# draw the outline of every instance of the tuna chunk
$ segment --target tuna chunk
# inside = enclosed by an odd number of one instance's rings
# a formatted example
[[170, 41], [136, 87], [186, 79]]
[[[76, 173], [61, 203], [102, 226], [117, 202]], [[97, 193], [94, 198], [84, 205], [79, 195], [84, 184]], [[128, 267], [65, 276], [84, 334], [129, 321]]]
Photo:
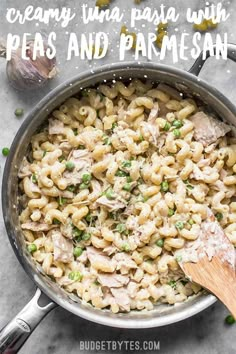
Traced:
[[126, 311], [130, 311], [130, 299], [128, 295], [127, 289], [120, 288], [120, 289], [115, 288], [111, 288], [110, 290], [121, 310]]
[[63, 177], [67, 179], [68, 185], [81, 183], [83, 174], [90, 171], [92, 160], [89, 155], [90, 155], [88, 151], [86, 150], [74, 150], [70, 157], [69, 156], [69, 160], [75, 164], [75, 167], [73, 171], [65, 171], [63, 175]]
[[138, 218], [137, 216], [131, 215], [130, 215], [127, 220], [126, 222], [126, 226], [128, 230], [134, 230], [138, 228], [139, 227]]
[[24, 157], [19, 170], [18, 175], [19, 178], [23, 178], [31, 175], [32, 174], [30, 168], [30, 164], [26, 158], [27, 157]]
[[121, 209], [125, 207], [126, 205], [125, 203], [118, 200], [109, 200], [107, 197], [103, 196], [96, 200], [96, 204], [99, 206], [103, 206], [107, 208], [111, 211], [113, 211]]
[[29, 222], [21, 225], [21, 228], [27, 230], [29, 230], [37, 232], [41, 232], [48, 231], [53, 228], [57, 226], [53, 225], [49, 225], [45, 223], [33, 222]]
[[194, 125], [195, 130], [194, 131], [194, 136], [195, 140], [201, 142], [205, 147], [215, 142], [218, 138], [222, 137], [231, 130], [230, 126], [224, 123], [219, 121], [211, 116], [206, 114], [203, 112], [197, 112], [197, 113], [190, 117], [189, 119]]
[[117, 288], [121, 287], [125, 285], [129, 282], [129, 280], [128, 276], [124, 276], [119, 274], [115, 274], [115, 273], [113, 274], [100, 274], [98, 275], [98, 279], [101, 285], [109, 288], [114, 287], [112, 288]]
[[63, 175], [63, 176], [67, 181], [69, 185], [75, 185], [81, 183], [82, 179], [82, 176], [83, 172], [79, 171], [78, 171], [74, 169], [72, 172], [68, 171], [65, 171]]
[[128, 293], [131, 298], [134, 298], [136, 296], [139, 286], [136, 282], [132, 281], [130, 281], [127, 287]]
[[102, 137], [103, 134], [101, 130], [94, 128], [91, 127], [91, 130], [86, 130], [79, 134], [77, 138], [79, 143], [85, 145], [86, 147], [89, 151], [93, 151], [94, 149], [94, 147], [97, 143]]
[[71, 285], [74, 281], [75, 280], [71, 280], [68, 276], [64, 276], [59, 279], [57, 279], [58, 284], [61, 286], [66, 286]]
[[107, 246], [109, 247], [106, 247], [102, 250], [109, 256], [113, 254], [117, 251], [117, 247], [111, 246]]
[[49, 119], [49, 135], [53, 135], [62, 134], [64, 133], [64, 123], [59, 120], [55, 119]]
[[140, 125], [141, 130], [142, 134], [145, 138], [149, 138], [149, 141], [156, 146], [157, 144], [157, 140], [159, 136], [160, 135], [159, 130], [155, 122], [151, 123], [152, 122], [141, 122]]
[[148, 123], [152, 125], [156, 123], [155, 122], [158, 116], [159, 108], [159, 104], [156, 102], [151, 110], [147, 120]]
[[117, 253], [113, 258], [117, 263], [117, 270], [120, 270], [122, 274], [127, 274], [127, 272], [131, 269], [135, 269], [137, 268], [137, 264], [136, 263], [128, 254], [122, 253]]
[[84, 149], [85, 150], [77, 149], [79, 150], [74, 150], [72, 154], [72, 158], [73, 162], [77, 163], [81, 161], [81, 159], [87, 160], [90, 159], [90, 154], [88, 150]]
[[87, 247], [87, 255], [92, 267], [103, 272], [108, 273], [113, 273], [115, 270], [117, 263], [112, 259], [106, 256], [101, 252], [96, 249], [97, 248], [91, 247]]
[[73, 261], [74, 257], [73, 256], [73, 245], [72, 241], [69, 240], [62, 236], [61, 232], [57, 231], [53, 231], [52, 235], [52, 239], [54, 247], [54, 259], [55, 261], [59, 261], [64, 263], [68, 263], [72, 261]]
[[155, 222], [151, 221], [147, 221], [145, 224], [138, 227], [136, 231], [135, 229], [135, 236], [138, 236], [141, 242], [148, 243], [152, 234], [156, 232]]
[[66, 223], [67, 224], [61, 224], [60, 229], [61, 232], [63, 236], [64, 236], [69, 239], [72, 239], [73, 237], [73, 227], [70, 219], [68, 219]]
[[63, 142], [59, 144], [59, 149], [61, 149], [63, 153], [69, 154], [72, 148], [72, 147], [70, 143], [66, 141], [63, 141]]
[[[31, 194], [37, 193], [37, 194], [41, 194], [41, 191], [37, 184], [33, 183], [31, 179], [32, 178], [26, 177], [25, 177], [23, 181], [23, 183], [27, 183], [28, 187], [30, 190]], [[34, 197], [32, 194], [31, 198]], [[36, 194], [35, 198], [38, 196]]]

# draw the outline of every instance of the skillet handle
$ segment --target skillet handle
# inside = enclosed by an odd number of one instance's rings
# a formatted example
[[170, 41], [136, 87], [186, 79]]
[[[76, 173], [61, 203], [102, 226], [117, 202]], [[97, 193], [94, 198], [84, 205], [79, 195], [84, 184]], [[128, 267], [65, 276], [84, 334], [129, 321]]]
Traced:
[[[203, 59], [203, 51], [196, 60], [192, 67], [190, 68], [189, 72], [197, 76], [198, 76], [205, 62], [210, 56], [210, 52], [209, 51], [206, 53], [206, 57], [207, 58]], [[233, 61], [236, 62], [236, 45], [231, 43], [227, 45], [227, 57]], [[214, 55], [215, 53], [215, 44], [214, 46]]]
[[40, 322], [51, 310], [57, 306], [55, 303], [49, 301], [47, 297], [47, 305], [42, 307], [38, 304], [41, 294], [41, 290], [37, 289], [35, 294], [26, 306], [0, 331], [0, 354], [14, 354], [18, 352], [26, 340], [34, 330]]

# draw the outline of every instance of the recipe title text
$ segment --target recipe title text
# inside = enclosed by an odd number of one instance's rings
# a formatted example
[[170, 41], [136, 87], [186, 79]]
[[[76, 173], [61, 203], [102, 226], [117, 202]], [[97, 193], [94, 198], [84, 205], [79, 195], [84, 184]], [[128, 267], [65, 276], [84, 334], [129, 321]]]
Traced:
[[[211, 20], [214, 25], [227, 21], [230, 15], [220, 1], [217, 5], [209, 4], [204, 8], [197, 10], [187, 8], [184, 14], [186, 23], [191, 24], [188, 31], [178, 34], [178, 23], [183, 15], [178, 12], [175, 7], [166, 7], [163, 3], [155, 9], [149, 7], [141, 8], [130, 8], [130, 12], [128, 27], [120, 33], [118, 48], [120, 60], [125, 60], [128, 53], [133, 52], [134, 59], [138, 60], [142, 57], [146, 57], [151, 61], [155, 56], [164, 61], [167, 53], [172, 53], [173, 63], [191, 58], [196, 59], [203, 50], [203, 58], [209, 54], [218, 58], [227, 59], [228, 34], [215, 31], [211, 33], [207, 31], [204, 35], [199, 31], [193, 32], [192, 24], [201, 24], [203, 20]], [[21, 35], [14, 33], [7, 33], [7, 60], [11, 60], [13, 52], [20, 49], [23, 60], [28, 60], [29, 41], [33, 39], [32, 60], [36, 59], [37, 55], [46, 56], [50, 59], [56, 55], [57, 47], [57, 27], [72, 29], [65, 32], [66, 40], [66, 59], [70, 60], [74, 57], [79, 57], [83, 60], [98, 60], [104, 58], [109, 52], [110, 42], [108, 33], [99, 29], [103, 23], [112, 23], [120, 30], [118, 23], [124, 23], [128, 12], [116, 6], [111, 8], [103, 9], [96, 7], [90, 7], [86, 4], [82, 4], [79, 12], [66, 7], [45, 9], [29, 5], [23, 10], [8, 8], [6, 14], [6, 19], [9, 24], [17, 24], [26, 25], [31, 21], [37, 28], [43, 24], [50, 28], [54, 26], [55, 30], [50, 32], [45, 36], [39, 31], [33, 33], [25, 33]], [[158, 35], [156, 29], [158, 25], [168, 23], [177, 28], [163, 35], [161, 46], [157, 46]], [[97, 33], [81, 33], [81, 28], [76, 26], [81, 19], [87, 30], [89, 23], [96, 23], [98, 29]], [[143, 32], [139, 29], [152, 26], [153, 30]], [[47, 44], [47, 49], [45, 52], [45, 44]]]

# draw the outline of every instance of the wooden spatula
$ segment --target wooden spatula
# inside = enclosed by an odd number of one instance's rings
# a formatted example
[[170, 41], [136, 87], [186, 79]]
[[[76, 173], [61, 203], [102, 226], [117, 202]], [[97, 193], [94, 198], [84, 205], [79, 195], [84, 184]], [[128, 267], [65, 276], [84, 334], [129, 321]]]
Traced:
[[236, 285], [235, 262], [235, 250], [219, 224], [215, 219], [214, 215], [209, 211], [208, 219], [201, 225], [201, 232], [198, 239], [188, 244], [185, 248], [183, 252], [182, 262], [180, 262], [180, 265], [189, 279], [199, 284], [211, 292], [225, 304], [235, 318], [236, 318]]

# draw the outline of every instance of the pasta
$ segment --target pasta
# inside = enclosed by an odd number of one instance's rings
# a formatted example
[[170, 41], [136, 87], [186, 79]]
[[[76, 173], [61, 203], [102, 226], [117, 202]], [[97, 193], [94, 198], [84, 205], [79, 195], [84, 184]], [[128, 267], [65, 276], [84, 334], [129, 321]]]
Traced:
[[[227, 125], [206, 114], [194, 100], [185, 98], [178, 93], [180, 100], [160, 88], [167, 86], [132, 80], [128, 85], [119, 81], [112, 84], [101, 84], [96, 88], [84, 89], [74, 97], [70, 98], [50, 115], [47, 126], [31, 138], [31, 158], [25, 158], [19, 172], [19, 187], [21, 191], [21, 211], [19, 219], [27, 247], [35, 262], [41, 264], [41, 269], [67, 291], [75, 293], [80, 298], [98, 308], [108, 308], [113, 312], [136, 310], [151, 310], [155, 304], [181, 302], [200, 291], [200, 287], [186, 279], [179, 265], [180, 261], [174, 253], [198, 237], [202, 222], [207, 218], [207, 208], [211, 208], [231, 242], [236, 246], [236, 204], [232, 198], [235, 194], [236, 175], [235, 139], [226, 135], [230, 129]], [[209, 135], [207, 128], [214, 122]], [[208, 126], [203, 126], [207, 118]]]

